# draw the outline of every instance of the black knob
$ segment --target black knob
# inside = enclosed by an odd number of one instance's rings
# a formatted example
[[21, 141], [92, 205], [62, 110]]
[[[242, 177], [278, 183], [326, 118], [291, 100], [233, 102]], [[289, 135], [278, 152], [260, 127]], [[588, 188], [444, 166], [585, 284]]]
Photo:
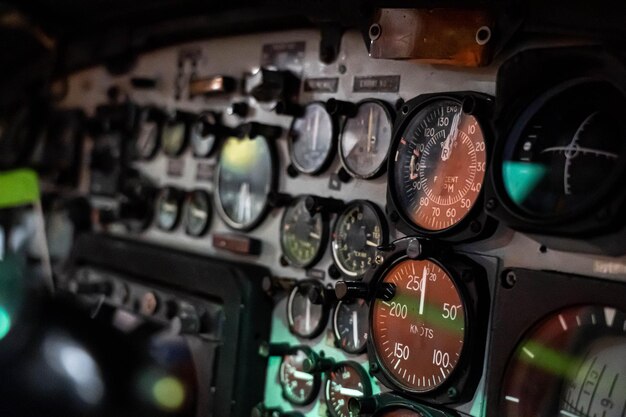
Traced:
[[312, 303], [317, 305], [324, 304], [331, 302], [336, 299], [334, 290], [328, 289], [320, 285], [310, 285], [306, 290], [307, 296]]
[[263, 136], [267, 139], [275, 139], [279, 138], [282, 134], [283, 129], [279, 126], [269, 125], [256, 122], [250, 122], [240, 125], [237, 129], [237, 136], [240, 138], [250, 137], [248, 138], [253, 139], [259, 136]]
[[305, 206], [306, 208], [312, 216], [318, 213], [324, 213], [322, 214], [333, 213], [338, 213], [343, 210], [345, 205], [343, 201], [338, 199], [330, 198], [326, 198], [315, 196], [307, 196], [305, 202]]
[[363, 282], [345, 281], [338, 281], [335, 285], [335, 292], [336, 298], [340, 300], [345, 299], [355, 299], [359, 298], [364, 299], [368, 298], [369, 292], [369, 288], [367, 284]]
[[384, 301], [389, 301], [393, 299], [395, 295], [396, 289], [395, 284], [391, 283], [381, 283], [376, 289], [375, 293], [375, 297]]
[[91, 162], [90, 166], [92, 170], [98, 171], [109, 174], [113, 172], [116, 167], [117, 167], [119, 162], [119, 158], [114, 155], [114, 150], [108, 147], [102, 147], [94, 150], [91, 155]]
[[276, 208], [287, 206], [291, 204], [294, 198], [289, 194], [277, 192], [270, 192], [268, 196], [268, 202], [271, 207]]
[[337, 172], [337, 176], [339, 180], [343, 183], [348, 183], [352, 178], [352, 177], [348, 171], [343, 167], [341, 167]]
[[359, 398], [355, 397], [351, 397], [349, 400], [348, 405], [351, 415], [366, 415], [373, 414], [378, 407], [377, 401], [375, 397], [363, 397]]
[[287, 174], [290, 178], [294, 178], [298, 177], [299, 173], [299, 171], [291, 164], [289, 164], [286, 170]]
[[250, 107], [247, 102], [236, 102], [231, 104], [229, 108], [227, 109], [227, 113], [231, 115], [235, 115], [240, 117], [243, 118], [247, 117], [249, 113]]
[[338, 279], [341, 277], [341, 273], [339, 269], [336, 265], [332, 264], [331, 264], [328, 269], [328, 273], [331, 279]]
[[332, 369], [334, 365], [334, 360], [331, 358], [327, 358], [319, 355], [311, 351], [311, 354], [303, 361], [302, 366], [303, 371], [311, 374], [320, 372], [324, 372], [328, 371]]
[[288, 101], [281, 101], [277, 103], [275, 109], [276, 113], [282, 115], [287, 115], [295, 117], [302, 117], [304, 114], [304, 107], [296, 103]]
[[247, 78], [245, 82], [245, 88], [246, 92], [255, 98], [259, 102], [268, 103], [281, 101], [290, 99], [299, 90], [299, 79], [289, 71], [272, 70], [264, 68], [261, 69]]
[[358, 110], [358, 106], [351, 102], [339, 100], [331, 98], [326, 103], [326, 109], [329, 114], [335, 116], [341, 116], [352, 117], [356, 116]]
[[136, 89], [153, 89], [157, 87], [157, 82], [159, 81], [155, 78], [143, 77], [132, 77], [130, 81], [133, 88]]
[[186, 335], [194, 335], [199, 333], [201, 329], [201, 321], [196, 308], [192, 305], [186, 303], [181, 305], [178, 312], [174, 318], [172, 319], [173, 325], [177, 327], [179, 334]]
[[287, 343], [272, 343], [262, 342], [259, 348], [259, 354], [264, 357], [277, 356], [283, 356], [291, 354], [298, 350], [298, 346], [292, 346]]

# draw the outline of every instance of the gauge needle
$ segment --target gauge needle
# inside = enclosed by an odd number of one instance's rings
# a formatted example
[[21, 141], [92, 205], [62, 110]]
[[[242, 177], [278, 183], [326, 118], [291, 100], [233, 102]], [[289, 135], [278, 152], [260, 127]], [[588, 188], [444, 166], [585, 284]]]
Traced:
[[425, 300], [426, 284], [427, 280], [426, 280], [428, 272], [426, 267], [424, 267], [423, 270], [422, 278], [420, 286], [421, 290], [420, 298], [419, 313], [421, 315], [423, 315], [424, 301]]
[[352, 311], [352, 325], [353, 337], [354, 347], [356, 348], [358, 345], [358, 318], [357, 313], [356, 311]]
[[346, 388], [339, 386], [339, 388], [335, 390], [338, 392], [342, 395], [350, 397], [356, 397], [358, 398], [363, 396], [363, 392], [354, 389]]
[[191, 210], [192, 214], [193, 215], [202, 219], [204, 219], [207, 217], [207, 213], [206, 212], [202, 210], [192, 206]]
[[250, 188], [248, 182], [243, 182], [240, 187], [239, 193], [238, 216], [243, 222], [248, 221], [251, 217], [251, 203]]
[[313, 135], [312, 150], [316, 150], [317, 148], [317, 142], [319, 130], [319, 122], [320, 112], [316, 110], [315, 114], [313, 130]]
[[450, 158], [452, 150], [453, 145], [458, 135], [458, 127], [460, 120], [461, 112], [455, 114], [452, 121], [452, 125], [449, 133], [446, 139], [443, 144], [441, 156], [441, 161], [446, 161]]
[[176, 211], [178, 205], [166, 202], [165, 202], [162, 207], [163, 210], [167, 212], [172, 212]]
[[373, 110], [370, 106], [369, 113], [368, 123], [367, 138], [367, 148], [366, 148], [368, 153], [371, 153], [373, 141], [375, 141], [375, 137], [372, 137], [373, 119]]
[[313, 379], [314, 378], [311, 374], [294, 369], [292, 375], [293, 373], [294, 378], [302, 380], [309, 381]]
[[368, 240], [366, 241], [366, 245], [373, 247], [377, 247], [376, 248], [380, 245], [378, 243]]
[[308, 297], [306, 299], [305, 319], [305, 330], [306, 332], [310, 332], [311, 311], [311, 303]]
[[320, 235], [314, 232], [310, 232], [309, 234], [309, 238], [310, 236], [311, 238], [319, 240], [321, 237]]

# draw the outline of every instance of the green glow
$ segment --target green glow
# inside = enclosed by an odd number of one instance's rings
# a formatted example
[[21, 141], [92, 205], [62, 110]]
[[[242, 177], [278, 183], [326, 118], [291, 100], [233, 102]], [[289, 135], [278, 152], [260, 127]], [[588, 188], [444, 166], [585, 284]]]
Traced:
[[22, 169], [0, 174], [0, 207], [15, 207], [34, 203], [39, 200], [39, 184], [37, 175], [33, 170]]
[[182, 406], [185, 398], [185, 391], [184, 387], [180, 381], [173, 377], [164, 377], [157, 380], [152, 387], [152, 395], [157, 404], [162, 408], [166, 410], [177, 410]]
[[541, 180], [544, 178], [548, 171], [546, 166], [536, 163], [513, 161], [505, 161], [503, 164], [503, 178], [505, 187], [507, 192], [510, 197], [516, 204], [521, 205], [524, 201], [532, 192]]
[[[542, 344], [532, 340], [529, 340], [518, 350], [517, 355], [519, 360], [530, 364], [556, 376], [563, 378], [568, 378], [571, 371], [578, 369], [581, 363], [580, 359], [555, 350], [547, 347]], [[531, 352], [532, 356], [527, 353]]]
[[9, 314], [5, 308], [4, 307], [0, 307], [0, 340], [4, 339], [9, 332], [11, 328], [11, 318]]
[[267, 157], [267, 149], [265, 141], [261, 140], [254, 140], [247, 138], [242, 139], [230, 137], [224, 143], [221, 155], [221, 164], [230, 171], [240, 174], [248, 172], [250, 168], [256, 166]]

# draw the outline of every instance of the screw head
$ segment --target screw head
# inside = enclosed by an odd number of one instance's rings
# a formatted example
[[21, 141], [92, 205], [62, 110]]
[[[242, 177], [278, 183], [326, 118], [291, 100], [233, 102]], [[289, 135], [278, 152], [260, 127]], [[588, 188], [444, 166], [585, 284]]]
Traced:
[[517, 280], [516, 274], [513, 271], [509, 270], [503, 273], [502, 280], [502, 285], [506, 288], [510, 289], [511, 288], [516, 284]]

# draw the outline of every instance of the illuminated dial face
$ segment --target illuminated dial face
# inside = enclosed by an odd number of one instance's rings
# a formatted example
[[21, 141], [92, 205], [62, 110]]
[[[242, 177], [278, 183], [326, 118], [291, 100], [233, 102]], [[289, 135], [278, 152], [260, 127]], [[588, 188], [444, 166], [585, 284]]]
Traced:
[[298, 199], [290, 206], [286, 210], [282, 220], [281, 229], [281, 246], [285, 257], [289, 263], [293, 266], [304, 268], [312, 266], [320, 257], [323, 253], [328, 234], [326, 222], [324, 223], [321, 212], [311, 216], [305, 205], [306, 196]]
[[487, 157], [484, 137], [478, 121], [474, 116], [462, 112], [460, 102], [444, 99], [432, 102], [417, 112], [402, 132], [392, 166], [393, 181], [391, 185], [397, 204], [406, 218], [416, 226], [427, 231], [442, 231], [457, 225], [470, 211], [476, 202], [484, 181]]
[[170, 187], [168, 187], [161, 191], [157, 199], [157, 225], [161, 230], [171, 231], [177, 226], [180, 218], [181, 210], [181, 195], [180, 191]]
[[344, 125], [340, 139], [340, 155], [344, 166], [351, 175], [358, 178], [370, 178], [381, 172], [386, 160], [392, 136], [392, 121], [390, 113], [384, 105], [375, 101], [368, 101], [360, 104], [356, 116], [347, 119]]
[[332, 235], [332, 254], [339, 269], [348, 277], [355, 278], [363, 275], [372, 265], [378, 252], [377, 247], [385, 243], [387, 239], [386, 232], [383, 227], [383, 221], [376, 208], [369, 202], [359, 201], [350, 205], [337, 219]]
[[328, 312], [327, 307], [324, 303], [313, 303], [310, 296], [311, 290], [323, 291], [323, 287], [321, 283], [314, 281], [303, 281], [293, 288], [288, 298], [287, 305], [287, 315], [289, 327], [292, 333], [303, 338], [313, 338], [319, 335], [323, 330], [326, 325]]
[[350, 362], [344, 362], [336, 365], [333, 370], [329, 373], [325, 386], [325, 399], [328, 410], [332, 417], [356, 417], [359, 415], [350, 411], [349, 406], [349, 400], [352, 398], [359, 398], [371, 396], [371, 387], [368, 374], [358, 364]]
[[305, 405], [311, 403], [317, 395], [320, 385], [320, 377], [318, 373], [314, 375], [303, 371], [303, 363], [308, 357], [304, 351], [300, 350], [296, 354], [284, 356], [280, 367], [279, 380], [283, 390], [284, 397], [290, 402], [297, 405]]
[[219, 158], [218, 173], [216, 179], [217, 197], [216, 206], [222, 220], [232, 228], [240, 230], [249, 230], [259, 223], [267, 211], [268, 196], [275, 182], [273, 160], [269, 144], [265, 138], [259, 136], [254, 139], [244, 138], [245, 139], [230, 138], [225, 141]]
[[367, 304], [364, 299], [357, 299], [355, 300], [342, 300], [337, 303], [333, 317], [333, 328], [336, 340], [340, 348], [349, 353], [360, 353], [365, 350], [369, 334], [368, 312], [369, 312]]
[[211, 216], [210, 196], [204, 191], [196, 190], [189, 194], [186, 200], [185, 210], [186, 228], [187, 233], [192, 236], [201, 236], [207, 231]]
[[158, 150], [160, 129], [158, 122], [149, 118], [149, 110], [144, 110], [141, 114], [140, 118], [139, 131], [138, 129], [135, 145], [137, 154], [141, 159], [145, 159], [147, 160], [153, 158]]
[[216, 122], [215, 116], [211, 113], [204, 113], [202, 117], [191, 125], [191, 144], [194, 156], [202, 158], [208, 157], [213, 151], [217, 142], [216, 135], [209, 127], [211, 126], [215, 126]]
[[371, 334], [376, 354], [385, 372], [398, 386], [411, 392], [426, 392], [434, 390], [445, 383], [459, 361], [465, 338], [465, 306], [458, 289], [451, 277], [436, 263], [430, 260], [410, 260], [406, 259], [395, 264], [385, 275], [381, 283], [387, 283], [395, 285], [395, 294], [389, 302], [376, 298], [371, 309]]
[[304, 117], [294, 119], [289, 136], [289, 144], [291, 160], [295, 168], [301, 172], [307, 174], [317, 174], [330, 162], [330, 158], [333, 156], [334, 144], [334, 128], [331, 116], [328, 113], [323, 105], [319, 103], [312, 103], [306, 106]]
[[167, 156], [174, 157], [181, 155], [185, 149], [186, 141], [186, 126], [184, 122], [174, 121], [165, 124], [162, 130], [162, 137], [163, 151]]
[[501, 415], [505, 417], [540, 416], [579, 417], [588, 416], [622, 417], [626, 408], [626, 318], [624, 312], [608, 306], [584, 305], [560, 310], [546, 318], [521, 341], [508, 364], [500, 397]]

